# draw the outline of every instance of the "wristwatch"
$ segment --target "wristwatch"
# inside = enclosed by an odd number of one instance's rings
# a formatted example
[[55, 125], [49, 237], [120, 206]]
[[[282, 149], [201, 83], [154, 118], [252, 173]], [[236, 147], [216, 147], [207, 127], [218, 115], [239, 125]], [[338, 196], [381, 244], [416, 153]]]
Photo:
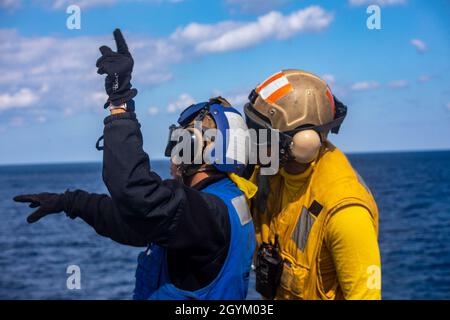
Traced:
[[116, 106], [110, 103], [108, 107], [110, 111], [110, 112], [115, 109], [122, 109], [126, 111], [133, 112], [135, 109], [135, 104], [133, 99], [130, 100], [122, 104]]
[[111, 104], [109, 104], [109, 108], [110, 112], [116, 109], [122, 109], [126, 111], [127, 111], [127, 103], [123, 103], [123, 104], [116, 106], [115, 106]]

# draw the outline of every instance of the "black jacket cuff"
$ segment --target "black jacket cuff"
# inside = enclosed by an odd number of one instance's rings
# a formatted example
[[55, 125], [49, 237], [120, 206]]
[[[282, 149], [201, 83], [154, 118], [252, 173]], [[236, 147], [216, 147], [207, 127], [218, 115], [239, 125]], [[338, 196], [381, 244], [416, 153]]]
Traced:
[[107, 124], [116, 120], [132, 120], [136, 121], [136, 116], [135, 112], [123, 112], [116, 114], [107, 116], [104, 120], [104, 125], [108, 125]]

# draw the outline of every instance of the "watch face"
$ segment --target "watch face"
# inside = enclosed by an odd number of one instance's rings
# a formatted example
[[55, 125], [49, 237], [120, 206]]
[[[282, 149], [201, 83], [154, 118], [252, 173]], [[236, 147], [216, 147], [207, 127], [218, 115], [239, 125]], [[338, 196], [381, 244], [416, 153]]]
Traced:
[[110, 110], [119, 109], [127, 109], [127, 104], [126, 103], [116, 106], [113, 105], [111, 103], [109, 107]]

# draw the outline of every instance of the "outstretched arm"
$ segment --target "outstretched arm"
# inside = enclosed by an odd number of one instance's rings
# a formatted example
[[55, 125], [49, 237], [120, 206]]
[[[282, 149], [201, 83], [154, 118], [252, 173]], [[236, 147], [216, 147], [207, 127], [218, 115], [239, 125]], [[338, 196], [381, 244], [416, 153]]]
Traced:
[[53, 193], [45, 193], [15, 196], [14, 200], [18, 202], [30, 203], [30, 208], [37, 208], [33, 213], [28, 216], [27, 221], [33, 223], [50, 214], [65, 212], [67, 216], [73, 219], [79, 217], [95, 229], [98, 234], [110, 238], [115, 241], [122, 244], [134, 246], [147, 246], [149, 242], [146, 233], [143, 233], [138, 230], [139, 222], [121, 214], [112, 200], [108, 195], [91, 193], [81, 190], [72, 191], [67, 191], [61, 194]]
[[[202, 193], [172, 181], [165, 182], [169, 189], [175, 189], [174, 193], [182, 194], [183, 204], [176, 216], [172, 217], [164, 212], [160, 205], [143, 217], [122, 213], [119, 208], [109, 195], [90, 193], [82, 190], [68, 191], [64, 193], [46, 193], [19, 195], [13, 198], [15, 202], [29, 203], [29, 207], [36, 209], [27, 218], [28, 223], [33, 223], [48, 215], [64, 212], [72, 219], [79, 217], [95, 229], [97, 233], [122, 244], [141, 247], [146, 246], [153, 241], [163, 245], [167, 245], [174, 249], [182, 251], [188, 250], [194, 252], [198, 250], [207, 256], [206, 252], [212, 254], [218, 252], [228, 245], [229, 231], [229, 221], [227, 217], [227, 210], [221, 199], [206, 193]], [[181, 224], [182, 228], [176, 228]]]
[[141, 222], [132, 218], [121, 214], [119, 210], [109, 195], [91, 193], [81, 190], [77, 190], [72, 192], [66, 192], [64, 195], [66, 205], [65, 211], [69, 217], [74, 218], [79, 217], [95, 229], [98, 234], [109, 238], [119, 243], [132, 246], [144, 247], [149, 244], [148, 234], [141, 232], [138, 227]]

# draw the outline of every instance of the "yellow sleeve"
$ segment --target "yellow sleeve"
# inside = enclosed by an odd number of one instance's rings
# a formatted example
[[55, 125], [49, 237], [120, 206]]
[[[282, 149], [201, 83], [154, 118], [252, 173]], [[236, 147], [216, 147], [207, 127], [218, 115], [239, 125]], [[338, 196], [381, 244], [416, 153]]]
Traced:
[[369, 212], [363, 207], [354, 205], [346, 207], [335, 213], [328, 223], [326, 231], [325, 240], [334, 262], [339, 283], [345, 299], [381, 299], [381, 269], [380, 256], [376, 232]]

